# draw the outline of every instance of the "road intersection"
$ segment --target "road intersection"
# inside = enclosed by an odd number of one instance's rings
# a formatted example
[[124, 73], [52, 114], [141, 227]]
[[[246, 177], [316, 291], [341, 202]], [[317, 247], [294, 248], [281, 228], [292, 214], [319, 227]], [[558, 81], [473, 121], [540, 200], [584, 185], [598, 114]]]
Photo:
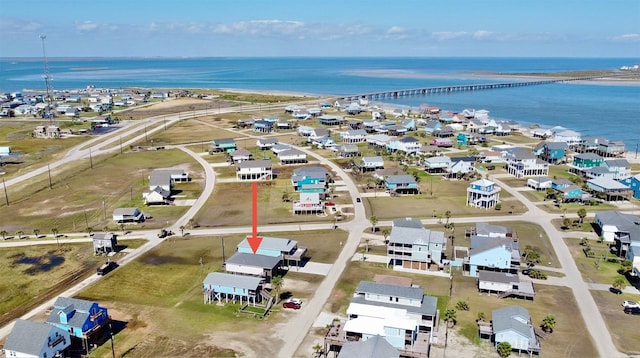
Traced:
[[[614, 357], [625, 356], [616, 349], [605, 323], [589, 290], [600, 287], [585, 283], [560, 232], [553, 226], [552, 221], [560, 216], [542, 210], [515, 189], [500, 181], [501, 175], [493, 175], [489, 178], [525, 205], [528, 211], [520, 215], [465, 217], [456, 218], [456, 223], [527, 221], [541, 226], [549, 238], [562, 266], [560, 270], [567, 276], [560, 282], [572, 289], [581, 314], [600, 357]], [[360, 194], [357, 186], [346, 172], [333, 162], [305, 148], [297, 146], [299, 150], [316, 159], [320, 164], [328, 166], [344, 184], [353, 201], [354, 214], [349, 221], [340, 224], [340, 229], [348, 231], [349, 235], [338, 258], [330, 268], [311, 299], [306, 302], [303, 310], [288, 321], [289, 328], [278, 332], [278, 338], [284, 342], [278, 355], [282, 357], [292, 357], [300, 346], [315, 320], [320, 314], [339, 278], [356, 253], [365, 229], [371, 226], [362, 202], [356, 201]], [[88, 141], [69, 150], [64, 158], [6, 181], [7, 188], [41, 174], [48, 170], [76, 160], [120, 150], [121, 145], [128, 146], [139, 142], [147, 136], [163, 129], [163, 127], [184, 119], [182, 114], [153, 117], [137, 123], [127, 123], [121, 128], [105, 135]], [[213, 166], [196, 153], [182, 145], [175, 146], [190, 155], [203, 167], [205, 180], [203, 192], [187, 212], [168, 228], [176, 232], [190, 221], [203, 206], [213, 192], [216, 180]], [[125, 256], [119, 264], [126, 265], [164, 241], [156, 237], [157, 230], [141, 230], [126, 234], [127, 238], [146, 238], [148, 242]], [[332, 223], [312, 223], [308, 224], [285, 224], [261, 226], [259, 231], [268, 232], [327, 229], [332, 228]], [[236, 233], [251, 233], [251, 227], [226, 227], [211, 229], [191, 229], [190, 235], [220, 235]], [[99, 280], [99, 276], [93, 275], [60, 294], [71, 297]], [[27, 320], [52, 306], [54, 297], [21, 317]], [[32, 245], [52, 242], [45, 240], [24, 242], [0, 243], [0, 247], [9, 246]], [[62, 239], [60, 243], [77, 242], [87, 234], [76, 233]], [[11, 332], [12, 324], [0, 328], [0, 340]], [[122, 136], [128, 137], [144, 128], [146, 133], [137, 135], [121, 143]], [[189, 118], [204, 116], [209, 113], [195, 110]], [[423, 219], [423, 224], [437, 224], [437, 219]], [[392, 222], [380, 221], [377, 226], [389, 226]], [[239, 135], [257, 138], [239, 131]]]

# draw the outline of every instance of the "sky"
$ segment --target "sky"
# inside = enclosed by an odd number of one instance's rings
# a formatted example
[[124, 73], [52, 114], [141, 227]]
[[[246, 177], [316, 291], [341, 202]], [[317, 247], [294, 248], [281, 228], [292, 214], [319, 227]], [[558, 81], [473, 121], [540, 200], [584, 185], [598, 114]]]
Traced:
[[82, 0], [0, 0], [0, 57], [41, 57], [43, 52], [40, 35], [44, 33], [46, 54], [50, 57], [292, 57], [534, 57], [640, 57], [640, 0], [321, 0]]

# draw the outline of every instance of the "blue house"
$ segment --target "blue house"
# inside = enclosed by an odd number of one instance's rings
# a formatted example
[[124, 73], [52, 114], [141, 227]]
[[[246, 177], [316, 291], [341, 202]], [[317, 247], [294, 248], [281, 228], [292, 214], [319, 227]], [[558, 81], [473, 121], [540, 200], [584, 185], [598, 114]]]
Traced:
[[404, 193], [415, 194], [419, 194], [420, 190], [416, 181], [414, 177], [410, 175], [404, 174], [398, 175], [390, 175], [385, 179], [384, 183], [386, 188], [389, 192], [393, 192], [399, 194]]
[[204, 303], [209, 304], [214, 302], [225, 303], [239, 301], [241, 305], [245, 302], [254, 305], [261, 301], [262, 277], [257, 277], [231, 274], [216, 272], [212, 272], [207, 275], [203, 282]]
[[633, 191], [633, 195], [635, 199], [640, 199], [640, 174], [636, 175], [620, 181], [623, 184], [627, 186]]
[[510, 343], [512, 350], [520, 352], [526, 352], [530, 354], [534, 353], [539, 353], [541, 348], [540, 344], [534, 330], [528, 311], [520, 306], [510, 306], [492, 311], [492, 326], [494, 337], [495, 346], [502, 342], [506, 342]]
[[[283, 260], [283, 264], [289, 266], [293, 261], [293, 264], [298, 265], [305, 259], [306, 248], [298, 247], [297, 241], [289, 239], [283, 238], [268, 237], [264, 236], [262, 241], [258, 249], [254, 254], [281, 258]], [[237, 245], [237, 252], [244, 253], [249, 253], [253, 254], [253, 252], [247, 240], [250, 236], [246, 238]]]
[[54, 304], [54, 308], [47, 320], [48, 323], [70, 333], [72, 337], [83, 338], [85, 339], [94, 332], [109, 321], [108, 311], [107, 308], [101, 307], [95, 302], [80, 299], [63, 297], [58, 297]]
[[563, 202], [570, 201], [582, 200], [585, 195], [581, 188], [573, 184], [568, 186], [557, 189], [559, 192], [563, 193]]
[[465, 259], [465, 266], [468, 266], [469, 275], [472, 277], [477, 277], [480, 270], [515, 273], [520, 262], [520, 254], [518, 242], [510, 238], [489, 237], [471, 236], [469, 257]]
[[271, 132], [273, 128], [273, 122], [272, 122], [265, 120], [257, 120], [254, 122], [254, 126], [253, 130], [254, 132], [267, 133]]

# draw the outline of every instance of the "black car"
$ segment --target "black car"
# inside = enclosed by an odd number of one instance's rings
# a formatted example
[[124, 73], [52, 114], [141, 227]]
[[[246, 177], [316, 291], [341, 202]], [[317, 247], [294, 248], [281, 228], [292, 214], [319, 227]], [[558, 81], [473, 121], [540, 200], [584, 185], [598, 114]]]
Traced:
[[628, 307], [624, 308], [624, 313], [632, 315], [640, 315], [640, 307]]
[[118, 265], [116, 262], [112, 261], [107, 261], [106, 263], [101, 266], [97, 269], [97, 275], [101, 276], [104, 275], [105, 275], [114, 269], [118, 267]]

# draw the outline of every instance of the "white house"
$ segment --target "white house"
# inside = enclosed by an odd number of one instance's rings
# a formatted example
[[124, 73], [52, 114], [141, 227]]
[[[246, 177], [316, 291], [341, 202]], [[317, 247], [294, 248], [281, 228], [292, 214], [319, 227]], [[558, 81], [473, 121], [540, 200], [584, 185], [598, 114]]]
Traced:
[[507, 169], [508, 173], [520, 178], [531, 176], [547, 176], [549, 169], [549, 163], [539, 159], [532, 153], [523, 148], [514, 148], [506, 155]]
[[251, 161], [245, 161], [236, 164], [236, 176], [237, 180], [242, 181], [251, 180], [249, 181], [262, 180], [271, 180], [273, 176], [272, 167], [270, 160], [253, 160]]
[[366, 140], [366, 136], [367, 134], [365, 130], [361, 129], [358, 129], [354, 130], [349, 130], [340, 134], [343, 142], [346, 143], [356, 143], [363, 142]]
[[510, 306], [492, 311], [492, 326], [494, 337], [495, 346], [502, 342], [508, 342], [513, 350], [520, 352], [524, 351], [531, 354], [535, 352], [539, 353], [541, 349], [540, 342], [535, 334], [530, 315], [527, 310], [519, 306]]
[[289, 149], [279, 152], [277, 155], [279, 159], [281, 164], [288, 164], [307, 163], [307, 154], [297, 149]]
[[467, 190], [467, 198], [466, 205], [469, 206], [486, 209], [494, 208], [499, 201], [499, 195], [501, 188], [495, 185], [495, 183], [486, 179], [481, 179], [471, 183]]
[[375, 156], [371, 157], [363, 157], [361, 160], [361, 167], [363, 171], [370, 171], [384, 168], [384, 162], [382, 157], [380, 156]]
[[579, 145], [582, 141], [581, 134], [575, 131], [569, 130], [560, 130], [555, 133], [555, 137], [554, 142], [565, 142], [570, 147]]

